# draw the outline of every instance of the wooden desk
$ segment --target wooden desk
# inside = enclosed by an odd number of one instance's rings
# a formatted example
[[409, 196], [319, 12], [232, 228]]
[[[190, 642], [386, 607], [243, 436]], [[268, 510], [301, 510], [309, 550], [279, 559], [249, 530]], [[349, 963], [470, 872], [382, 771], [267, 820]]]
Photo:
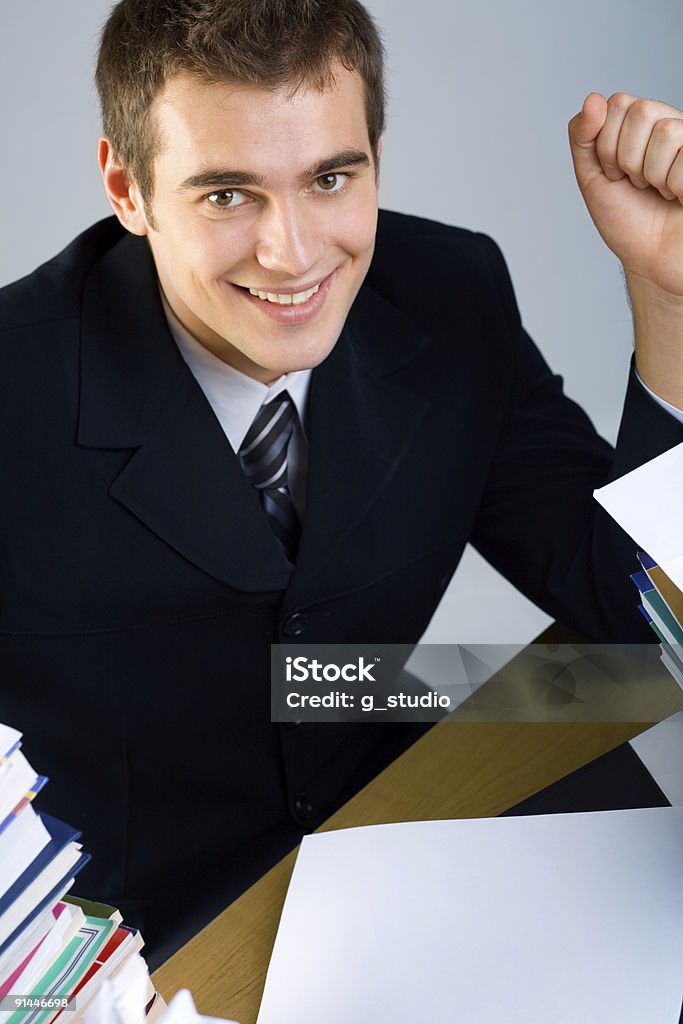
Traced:
[[[398, 821], [496, 815], [636, 735], [650, 723], [625, 722], [571, 723], [566, 724], [525, 722], [483, 723], [444, 721], [434, 726], [427, 734], [323, 824], [322, 830]], [[295, 857], [293, 851], [153, 974], [154, 983], [167, 1001], [181, 986], [190, 988], [201, 1013], [232, 1018], [244, 1024], [255, 1022], [281, 911]], [[663, 683], [661, 697], [665, 704], [650, 717], [655, 721], [682, 707], [680, 688]]]

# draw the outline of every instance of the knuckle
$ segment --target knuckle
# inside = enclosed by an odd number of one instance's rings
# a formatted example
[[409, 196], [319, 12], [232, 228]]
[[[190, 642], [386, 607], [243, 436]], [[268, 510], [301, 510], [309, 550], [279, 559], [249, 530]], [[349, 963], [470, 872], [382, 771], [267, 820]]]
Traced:
[[654, 120], [657, 116], [658, 108], [657, 102], [649, 99], [636, 99], [631, 106], [631, 113], [637, 118], [642, 121]]
[[656, 136], [658, 140], [665, 142], [676, 141], [683, 137], [683, 120], [679, 118], [667, 117], [659, 120], [655, 125], [653, 131], [653, 136]]
[[631, 106], [634, 101], [634, 97], [629, 94], [621, 92], [616, 92], [610, 96], [607, 102], [610, 109], [615, 110], [624, 110]]

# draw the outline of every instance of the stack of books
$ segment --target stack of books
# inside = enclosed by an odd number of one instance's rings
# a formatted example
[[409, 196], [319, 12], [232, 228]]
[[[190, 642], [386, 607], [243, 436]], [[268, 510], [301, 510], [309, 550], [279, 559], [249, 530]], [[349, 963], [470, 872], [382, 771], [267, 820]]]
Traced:
[[683, 593], [649, 555], [643, 552], [638, 552], [638, 559], [642, 567], [640, 571], [630, 577], [640, 592], [641, 601], [638, 608], [660, 641], [661, 660], [683, 689]]
[[638, 555], [643, 570], [631, 576], [641, 595], [640, 610], [661, 642], [661, 661], [683, 688], [683, 521], [681, 517], [683, 494], [683, 443], [678, 445], [595, 491], [594, 496], [641, 550]]
[[[70, 1011], [62, 1020], [77, 1024], [97, 997], [104, 981], [113, 978], [144, 944], [139, 932], [125, 925], [117, 908], [67, 895], [76, 876], [91, 857], [81, 849], [79, 832], [62, 821], [34, 810], [32, 801], [47, 780], [35, 772], [21, 750], [21, 733], [0, 723], [0, 1020], [5, 1024], [50, 1024], [66, 1010]], [[153, 1015], [158, 997], [147, 974], [146, 1012]]]

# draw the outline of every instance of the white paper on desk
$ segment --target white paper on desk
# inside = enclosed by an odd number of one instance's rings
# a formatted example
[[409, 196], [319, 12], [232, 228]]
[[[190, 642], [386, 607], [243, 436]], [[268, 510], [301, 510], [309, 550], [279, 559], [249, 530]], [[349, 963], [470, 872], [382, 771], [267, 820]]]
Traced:
[[677, 1024], [683, 990], [683, 808], [666, 808], [384, 825], [312, 835], [303, 840], [288, 893], [268, 973], [258, 1024], [571, 1024]]
[[631, 740], [630, 744], [669, 802], [674, 805], [683, 805], [683, 711], [680, 711], [652, 727]]
[[680, 444], [609, 484], [594, 491], [594, 497], [641, 548], [653, 558], [679, 589], [683, 589], [683, 444]]

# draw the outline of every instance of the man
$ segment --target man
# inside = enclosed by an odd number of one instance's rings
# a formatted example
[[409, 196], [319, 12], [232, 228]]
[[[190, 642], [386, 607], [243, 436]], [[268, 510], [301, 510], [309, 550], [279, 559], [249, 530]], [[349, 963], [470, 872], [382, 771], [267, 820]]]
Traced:
[[596, 639], [647, 639], [628, 586], [633, 548], [593, 505], [592, 488], [683, 439], [683, 426], [660, 402], [683, 408], [679, 365], [683, 286], [680, 276], [683, 120], [667, 105], [592, 94], [569, 127], [577, 176], [595, 223], [626, 267], [638, 336], [637, 360], [615, 457], [561, 390], [521, 327], [505, 268], [495, 245], [485, 237], [396, 214], [377, 215], [377, 181], [383, 121], [381, 49], [372, 21], [354, 0], [122, 0], [105, 26], [97, 71], [105, 128], [99, 153], [104, 185], [117, 218], [95, 225], [55, 260], [3, 293], [2, 404], [8, 423], [0, 471], [6, 475], [2, 520], [2, 716], [29, 733], [53, 779], [42, 804], [82, 824], [95, 857], [87, 885], [141, 926], [157, 954], [179, 919], [176, 942], [202, 924], [417, 736], [420, 727], [272, 725], [269, 719], [269, 644], [276, 641], [414, 643], [425, 628], [469, 538], [522, 590], [556, 616]]

